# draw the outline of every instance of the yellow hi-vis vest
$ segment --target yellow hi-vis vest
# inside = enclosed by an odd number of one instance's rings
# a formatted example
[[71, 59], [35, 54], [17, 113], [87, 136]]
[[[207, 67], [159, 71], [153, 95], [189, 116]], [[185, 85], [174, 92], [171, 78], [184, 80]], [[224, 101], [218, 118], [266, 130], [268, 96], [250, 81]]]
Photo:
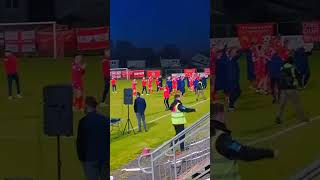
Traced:
[[216, 134], [215, 136], [210, 138], [211, 140], [211, 164], [210, 169], [212, 169], [210, 179], [217, 180], [241, 180], [241, 177], [238, 171], [238, 167], [236, 161], [234, 160], [230, 160], [226, 158], [219, 153], [216, 148], [216, 142], [218, 138], [222, 133], [223, 135], [223, 131], [217, 130], [216, 129]]
[[186, 120], [185, 115], [183, 112], [179, 111], [178, 106], [181, 104], [179, 103], [178, 102], [171, 112], [171, 120], [173, 125], [186, 124]]

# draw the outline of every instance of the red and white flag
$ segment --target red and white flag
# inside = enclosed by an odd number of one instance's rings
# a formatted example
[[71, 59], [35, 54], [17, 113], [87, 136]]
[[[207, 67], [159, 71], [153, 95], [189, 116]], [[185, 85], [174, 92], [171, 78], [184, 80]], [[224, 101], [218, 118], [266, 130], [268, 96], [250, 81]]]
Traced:
[[95, 28], [81, 28], [77, 29], [77, 36], [78, 50], [95, 50], [107, 48], [109, 43], [109, 28], [107, 27], [99, 27]]
[[10, 51], [18, 53], [27, 52], [34, 52], [35, 50], [35, 32], [33, 31], [16, 31], [12, 32], [5, 32], [4, 37], [5, 45], [5, 49]]

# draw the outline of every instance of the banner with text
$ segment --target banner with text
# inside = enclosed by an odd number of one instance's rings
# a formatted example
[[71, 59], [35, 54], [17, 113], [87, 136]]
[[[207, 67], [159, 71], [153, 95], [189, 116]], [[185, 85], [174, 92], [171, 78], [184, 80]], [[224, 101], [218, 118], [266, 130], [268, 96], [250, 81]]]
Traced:
[[265, 37], [268, 36], [270, 37], [273, 36], [274, 32], [274, 23], [261, 23], [259, 24], [241, 24], [237, 25], [237, 31], [240, 43], [242, 48], [247, 48], [253, 43], [263, 44]]
[[104, 49], [108, 47], [109, 45], [109, 28], [107, 27], [98, 27], [96, 28], [80, 28], [76, 30], [77, 34], [78, 50], [95, 50]]
[[154, 78], [158, 78], [161, 74], [161, 71], [159, 70], [147, 70], [147, 77], [151, 77], [150, 76]]
[[303, 30], [304, 42], [308, 43], [319, 42], [320, 42], [320, 21], [317, 21], [313, 22], [303, 22]]
[[143, 70], [133, 70], [133, 77], [136, 78], [141, 78], [145, 77], [145, 71]]

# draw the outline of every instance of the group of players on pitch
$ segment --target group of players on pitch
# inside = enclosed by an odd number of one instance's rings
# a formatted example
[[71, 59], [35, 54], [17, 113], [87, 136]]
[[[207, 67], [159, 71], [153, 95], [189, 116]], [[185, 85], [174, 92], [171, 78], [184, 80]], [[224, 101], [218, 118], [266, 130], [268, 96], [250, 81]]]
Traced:
[[[144, 94], [149, 95], [151, 93], [163, 91], [164, 104], [166, 110], [169, 110], [169, 102], [170, 96], [176, 94], [185, 95], [186, 89], [186, 85], [190, 92], [191, 91], [195, 93], [197, 102], [200, 96], [204, 99], [206, 99], [203, 91], [207, 88], [207, 83], [208, 75], [202, 75], [197, 73], [193, 73], [190, 77], [183, 76], [167, 76], [165, 85], [163, 85], [163, 79], [161, 75], [156, 78], [152, 76], [147, 77], [143, 77], [141, 81], [141, 94], [144, 95]], [[132, 79], [131, 86], [133, 90], [133, 96], [137, 96], [137, 85], [138, 83], [136, 79]], [[117, 93], [117, 78], [112, 78], [111, 82], [112, 88], [112, 92]], [[157, 88], [155, 91], [153, 88], [154, 82]]]
[[306, 119], [304, 116], [297, 93], [288, 93], [288, 90], [304, 89], [308, 82], [310, 75], [310, 71], [308, 59], [311, 53], [306, 51], [302, 44], [301, 47], [289, 51], [288, 45], [289, 41], [281, 41], [279, 37], [265, 38], [262, 43], [252, 42], [249, 46], [241, 49], [225, 45], [224, 49], [217, 49], [214, 44], [211, 53], [211, 71], [214, 75], [212, 93], [212, 99], [217, 100], [217, 91], [224, 91], [226, 102], [228, 102], [229, 111], [235, 111], [235, 104], [241, 93], [240, 82], [240, 67], [238, 62], [243, 53], [246, 53], [247, 63], [247, 78], [251, 84], [250, 88], [255, 89], [256, 93], [266, 95], [271, 94], [273, 98], [272, 103], [281, 105], [277, 117], [277, 122], [280, 123], [284, 107], [286, 104], [287, 100], [291, 100], [296, 107], [296, 112], [301, 115], [302, 120]]

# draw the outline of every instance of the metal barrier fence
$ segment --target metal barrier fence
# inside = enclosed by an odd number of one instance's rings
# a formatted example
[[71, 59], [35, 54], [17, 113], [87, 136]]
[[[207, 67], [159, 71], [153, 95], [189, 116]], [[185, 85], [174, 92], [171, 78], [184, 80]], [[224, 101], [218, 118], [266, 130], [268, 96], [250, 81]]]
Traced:
[[298, 174], [291, 178], [291, 180], [313, 180], [320, 179], [320, 160], [317, 161], [313, 163], [308, 167], [302, 171], [298, 173]]
[[[138, 161], [139, 166], [141, 170], [145, 173], [150, 175], [150, 179], [155, 180], [168, 180], [185, 179], [190, 178], [197, 179], [204, 175], [209, 173], [210, 169], [207, 168], [210, 166], [210, 112], [201, 118], [195, 123], [176, 136], [159, 147], [153, 151], [149, 154], [141, 156]], [[178, 154], [176, 151], [183, 142], [185, 146], [185, 150]]]

